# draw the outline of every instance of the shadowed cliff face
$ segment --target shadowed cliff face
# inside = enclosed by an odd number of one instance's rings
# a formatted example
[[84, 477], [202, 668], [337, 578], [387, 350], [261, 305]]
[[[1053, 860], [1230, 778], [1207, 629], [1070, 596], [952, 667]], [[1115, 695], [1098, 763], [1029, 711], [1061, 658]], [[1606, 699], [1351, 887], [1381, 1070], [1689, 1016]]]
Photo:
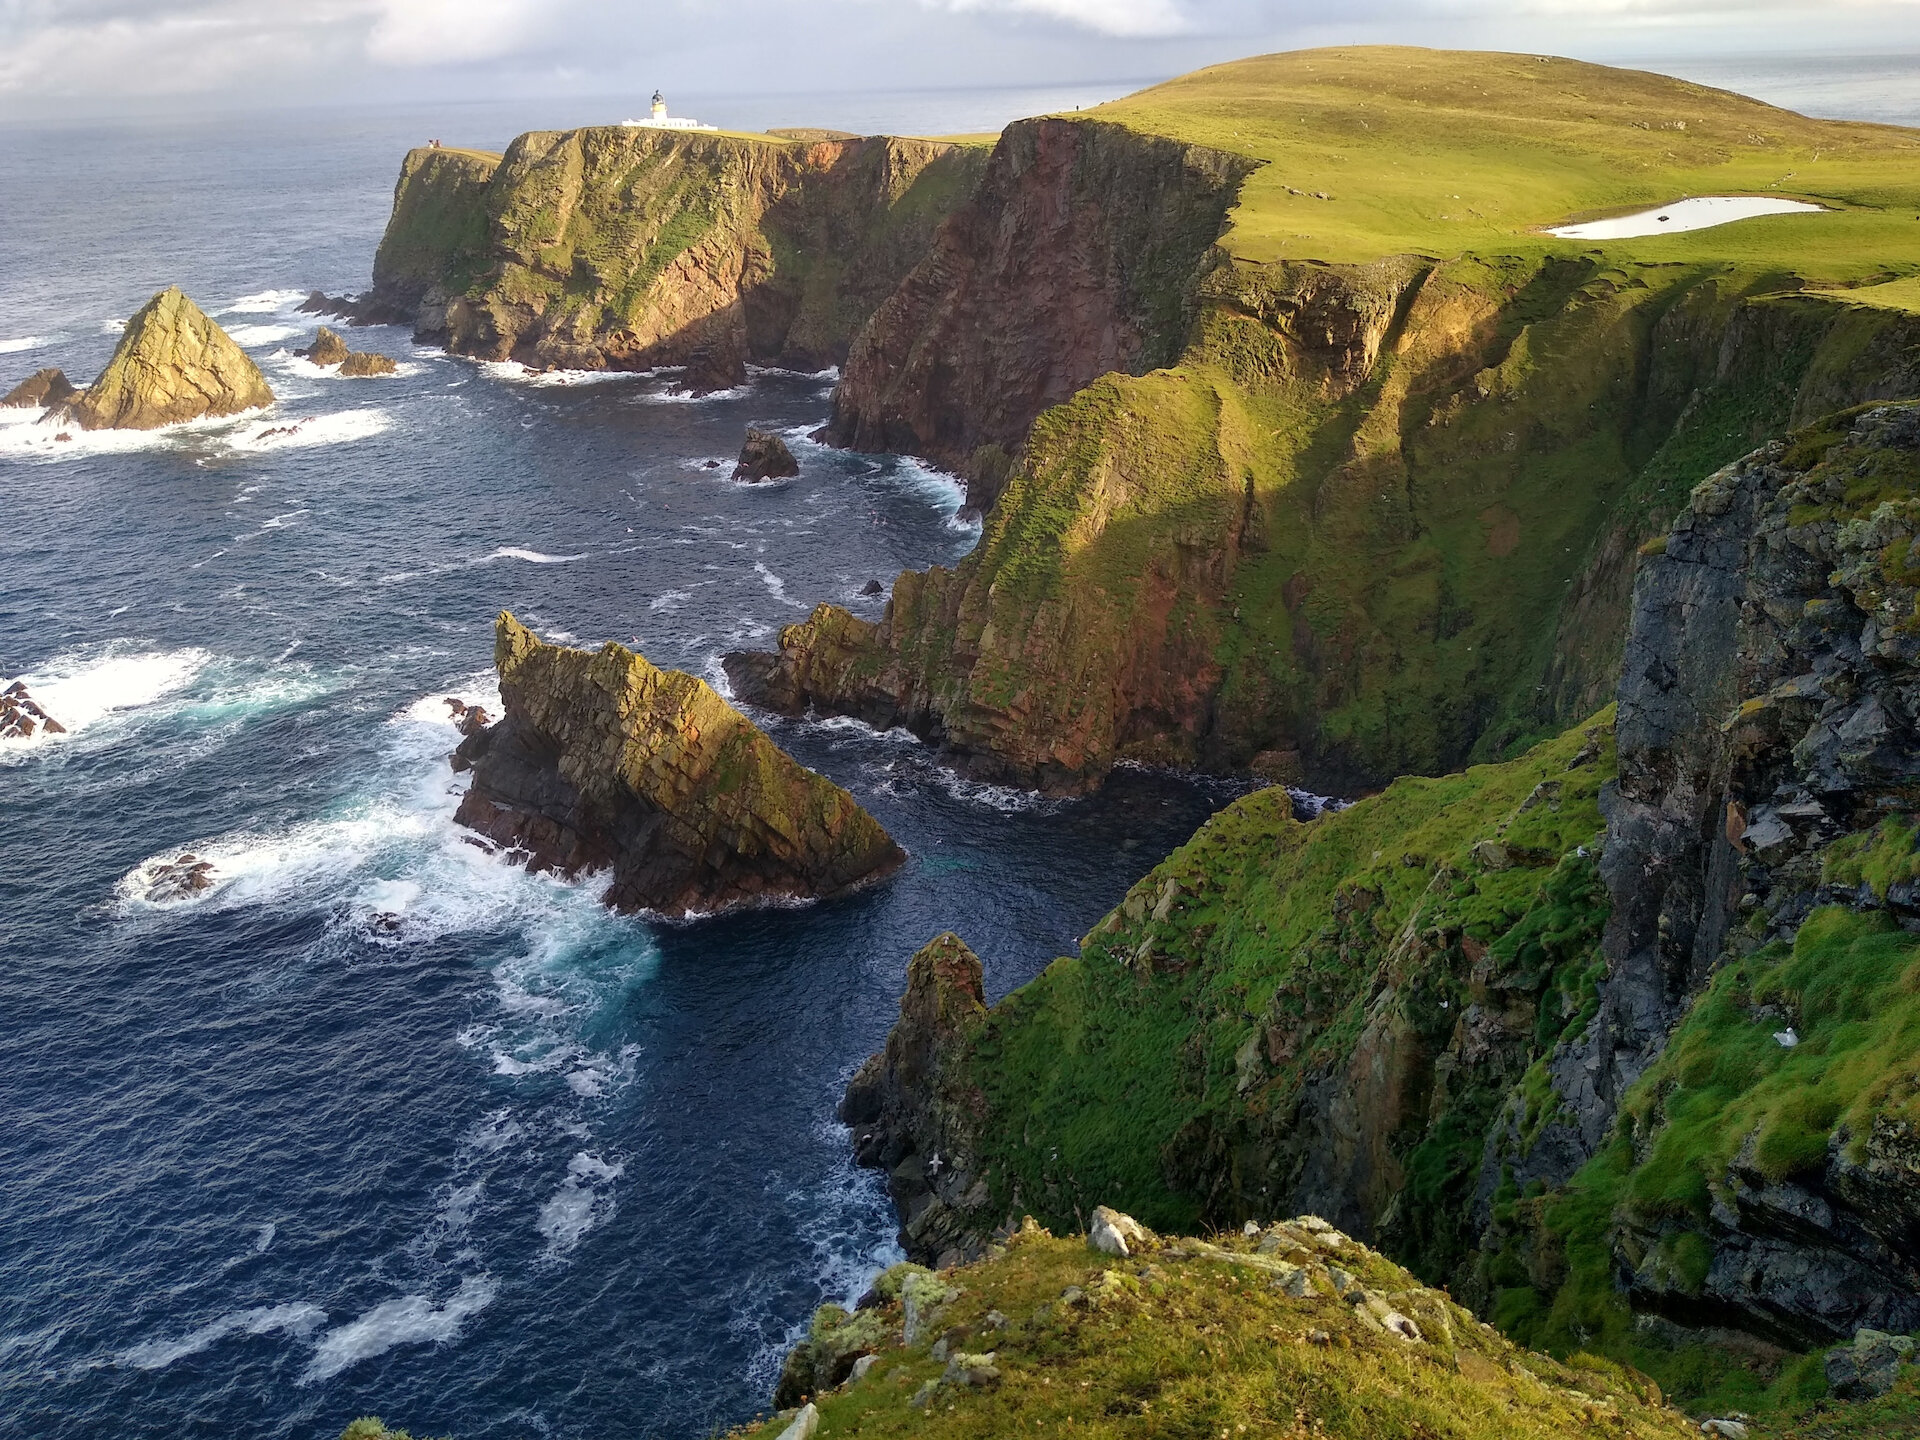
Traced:
[[937, 224], [968, 194], [985, 156], [977, 147], [883, 137], [796, 143], [613, 127], [524, 134], [495, 165], [465, 152], [414, 151], [406, 162], [376, 266], [376, 296], [416, 313], [421, 337], [443, 340], [454, 352], [542, 367], [635, 369], [686, 365], [696, 389], [730, 385], [744, 379], [746, 362], [815, 370], [844, 359], [851, 336], [925, 252]]
[[617, 908], [681, 915], [758, 901], [835, 896], [893, 871], [905, 856], [848, 792], [792, 760], [695, 676], [660, 669], [614, 643], [594, 654], [542, 643], [508, 614], [501, 614], [495, 648], [505, 718], [462, 743], [455, 764], [475, 772], [456, 819], [524, 855], [529, 866], [567, 874], [610, 871], [605, 901]]
[[1010, 125], [1001, 136], [975, 195], [941, 228], [927, 257], [910, 272], [853, 346], [827, 431], [834, 443], [862, 450], [915, 452], [968, 474], [970, 506], [989, 509], [1035, 417], [1107, 372], [1139, 373], [1174, 362], [1186, 345], [1198, 287], [1239, 186], [1254, 162], [1199, 146], [1135, 135], [1115, 125], [1036, 119]]

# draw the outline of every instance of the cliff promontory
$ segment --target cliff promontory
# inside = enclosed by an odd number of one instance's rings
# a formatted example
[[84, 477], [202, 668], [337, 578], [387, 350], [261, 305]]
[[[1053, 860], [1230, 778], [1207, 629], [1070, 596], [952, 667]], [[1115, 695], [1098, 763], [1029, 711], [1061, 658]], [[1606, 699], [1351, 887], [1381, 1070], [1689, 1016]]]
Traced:
[[66, 402], [62, 413], [84, 428], [152, 429], [180, 421], [228, 415], [273, 404], [275, 397], [255, 364], [221, 328], [176, 286], [156, 295], [130, 318], [107, 366], [85, 392]]
[[[1669, 519], [1696, 478], [1786, 429], [1858, 402], [1920, 392], [1920, 318], [1898, 277], [1909, 270], [1920, 134], [1814, 120], [1664, 77], [1533, 57], [1360, 48], [1272, 56], [1216, 67], [1082, 114], [1010, 126], [976, 192], [851, 349], [831, 430], [843, 443], [907, 447], [965, 469], [979, 505], [996, 495], [977, 549], [955, 566], [901, 577], [877, 626], [829, 611], [783, 633], [778, 656], [734, 665], [736, 692], [755, 703], [846, 713], [913, 728], [979, 775], [1068, 792], [1097, 784], [1116, 760], [1305, 775], [1321, 790], [1358, 789], [1510, 755], [1606, 703], [1625, 630], [1633, 552]], [[1560, 239], [1544, 227], [1688, 195], [1787, 190], [1825, 208], [1698, 231], [1596, 242]]]
[[971, 191], [986, 154], [977, 146], [885, 137], [799, 140], [613, 127], [524, 134], [500, 158], [469, 151], [414, 150], [403, 165], [392, 217], [376, 257], [371, 301], [387, 314], [415, 317], [419, 335], [480, 359], [515, 359], [539, 368], [635, 369], [684, 366], [695, 389], [738, 384], [748, 362], [811, 370], [841, 362], [856, 331], [926, 252], [941, 221]]
[[905, 856], [878, 823], [844, 790], [792, 760], [696, 676], [660, 669], [616, 643], [592, 653], [544, 643], [504, 611], [498, 619], [495, 654], [505, 715], [495, 724], [469, 735], [456, 752], [455, 766], [474, 771], [456, 820], [525, 855], [530, 866], [570, 875], [608, 871], [605, 901], [616, 908], [686, 916], [760, 901], [837, 896], [893, 871]]

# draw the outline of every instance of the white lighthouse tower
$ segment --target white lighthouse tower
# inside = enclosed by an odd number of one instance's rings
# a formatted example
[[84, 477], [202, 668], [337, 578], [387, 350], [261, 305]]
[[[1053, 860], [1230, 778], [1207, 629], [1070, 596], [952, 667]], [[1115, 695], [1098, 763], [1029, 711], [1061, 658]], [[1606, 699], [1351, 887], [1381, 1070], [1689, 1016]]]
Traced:
[[627, 119], [622, 122], [623, 126], [631, 128], [646, 128], [691, 131], [715, 131], [717, 127], [699, 123], [691, 118], [670, 117], [663, 93], [657, 90], [652, 97], [649, 119]]

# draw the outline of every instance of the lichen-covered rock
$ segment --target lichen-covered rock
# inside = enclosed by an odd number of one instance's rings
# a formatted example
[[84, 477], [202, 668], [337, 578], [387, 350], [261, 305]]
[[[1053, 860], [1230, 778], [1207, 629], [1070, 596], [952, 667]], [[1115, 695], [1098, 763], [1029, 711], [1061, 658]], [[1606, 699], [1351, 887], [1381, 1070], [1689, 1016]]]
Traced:
[[839, 895], [897, 869], [904, 853], [848, 792], [794, 761], [700, 679], [660, 668], [612, 642], [595, 653], [543, 643], [505, 611], [498, 620], [495, 656], [505, 712], [500, 722], [464, 740], [455, 756], [474, 770], [473, 782], [456, 815], [459, 822], [527, 854], [529, 866], [570, 875], [610, 871], [605, 901], [617, 908], [685, 915], [767, 900]]
[[316, 365], [325, 366], [336, 365], [346, 360], [350, 352], [349, 347], [338, 333], [329, 327], [320, 326], [311, 347], [295, 352]]
[[45, 368], [36, 372], [18, 385], [0, 400], [0, 407], [13, 408], [29, 408], [57, 406], [79, 394], [79, 390], [70, 383], [60, 368]]
[[890, 1031], [884, 1050], [868, 1059], [851, 1081], [840, 1108], [840, 1118], [853, 1129], [856, 1157], [860, 1164], [883, 1169], [902, 1221], [901, 1242], [910, 1255], [935, 1261], [979, 1253], [977, 1228], [961, 1224], [961, 1212], [984, 1205], [987, 1191], [977, 1162], [977, 1128], [983, 1116], [984, 1099], [965, 1071], [969, 1042], [986, 1015], [981, 961], [958, 937], [949, 932], [936, 937], [910, 960], [899, 1020]]
[[341, 361], [338, 375], [345, 378], [365, 378], [392, 375], [397, 371], [396, 362], [390, 357], [372, 352], [350, 352]]
[[783, 438], [778, 434], [750, 427], [731, 478], [737, 481], [757, 482], [778, 478], [788, 478], [799, 474], [799, 466]]
[[255, 364], [238, 345], [175, 286], [154, 295], [129, 321], [107, 366], [85, 393], [67, 403], [64, 413], [84, 428], [150, 429], [192, 419], [224, 416], [273, 404], [275, 397]]
[[1830, 1351], [1823, 1365], [1830, 1392], [1842, 1400], [1864, 1400], [1887, 1394], [1894, 1386], [1902, 1366], [1913, 1362], [1915, 1343], [1912, 1338], [1864, 1328], [1856, 1332], [1852, 1343]]

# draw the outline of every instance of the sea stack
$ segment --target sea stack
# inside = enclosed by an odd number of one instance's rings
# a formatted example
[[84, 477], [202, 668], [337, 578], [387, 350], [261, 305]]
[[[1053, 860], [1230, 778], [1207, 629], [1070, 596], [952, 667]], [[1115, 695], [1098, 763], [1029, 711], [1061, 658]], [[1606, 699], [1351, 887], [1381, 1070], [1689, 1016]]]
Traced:
[[36, 372], [0, 399], [0, 408], [31, 408], [50, 407], [62, 404], [80, 393], [59, 368], [46, 368]]
[[223, 330], [175, 286], [158, 293], [130, 319], [110, 361], [91, 387], [65, 406], [67, 416], [84, 428], [151, 429], [196, 418], [225, 416], [273, 404], [275, 397], [255, 364]]
[[649, 910], [677, 917], [769, 900], [823, 898], [849, 891], [896, 869], [905, 855], [881, 827], [846, 791], [793, 760], [698, 677], [655, 667], [642, 656], [613, 642], [594, 653], [545, 643], [504, 611], [497, 621], [495, 660], [504, 707], [502, 720], [462, 741], [453, 763], [475, 773], [456, 819], [503, 845], [526, 851], [528, 867], [572, 876], [599, 870], [611, 872], [603, 900], [619, 910]]
[[799, 475], [799, 466], [784, 440], [779, 434], [749, 427], [732, 478], [737, 481], [757, 482]]

